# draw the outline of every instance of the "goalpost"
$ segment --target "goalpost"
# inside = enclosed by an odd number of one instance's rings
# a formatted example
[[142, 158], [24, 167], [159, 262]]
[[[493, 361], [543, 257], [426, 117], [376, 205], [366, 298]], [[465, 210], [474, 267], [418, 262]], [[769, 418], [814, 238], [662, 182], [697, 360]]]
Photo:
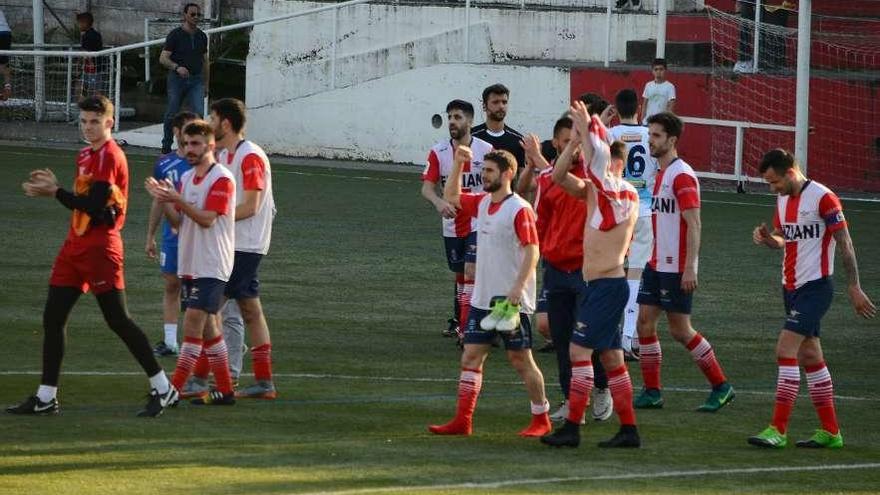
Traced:
[[[756, 0], [754, 17], [736, 15], [709, 8], [712, 38], [712, 75], [709, 88], [713, 119], [744, 123], [741, 129], [712, 127], [711, 161], [725, 173], [739, 159], [745, 177], [757, 177], [756, 164], [767, 150], [780, 147], [793, 151], [812, 177], [839, 191], [869, 197], [880, 196], [880, 126], [877, 88], [880, 83], [880, 21], [861, 18], [848, 18], [810, 14], [810, 1], [801, 1], [797, 12], [780, 9], [768, 10]], [[798, 28], [788, 28], [790, 15], [798, 15]]]

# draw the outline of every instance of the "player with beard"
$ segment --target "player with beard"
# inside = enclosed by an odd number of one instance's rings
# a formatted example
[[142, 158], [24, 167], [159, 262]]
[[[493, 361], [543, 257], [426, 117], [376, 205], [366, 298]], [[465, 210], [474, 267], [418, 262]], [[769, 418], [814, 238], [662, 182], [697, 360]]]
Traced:
[[523, 169], [525, 165], [525, 152], [521, 146], [522, 134], [505, 124], [505, 119], [507, 115], [510, 91], [507, 87], [499, 83], [484, 88], [482, 95], [483, 109], [487, 121], [472, 128], [471, 133], [476, 137], [491, 144], [495, 150], [505, 150], [513, 154], [517, 162], [518, 171]]
[[460, 343], [463, 336], [461, 327], [466, 321], [474, 282], [477, 242], [477, 220], [460, 215], [452, 205], [438, 194], [437, 186], [444, 187], [453, 169], [454, 153], [457, 146], [468, 146], [472, 151], [472, 160], [462, 164], [460, 175], [454, 178], [460, 182], [463, 192], [479, 192], [483, 190], [482, 174], [483, 156], [492, 150], [492, 145], [470, 134], [475, 109], [470, 103], [462, 100], [452, 100], [446, 107], [450, 139], [438, 142], [430, 149], [422, 178], [421, 195], [435, 207], [442, 220], [442, 228], [448, 268], [456, 274], [454, 308], [454, 316], [449, 321], [449, 327], [443, 334], [449, 337], [456, 336]]
[[[480, 255], [477, 259], [475, 290], [465, 330], [456, 416], [446, 424], [429, 426], [429, 432], [440, 435], [471, 435], [472, 419], [482, 382], [482, 368], [492, 343], [498, 336], [503, 340], [509, 361], [525, 384], [531, 404], [532, 421], [518, 435], [526, 437], [542, 436], [550, 431], [549, 406], [545, 396], [543, 375], [532, 357], [529, 315], [535, 308], [536, 277], [535, 270], [539, 254], [534, 212], [528, 202], [512, 192], [511, 186], [516, 166], [515, 158], [507, 151], [500, 150], [486, 153], [483, 171], [485, 180], [483, 193], [463, 193], [459, 181], [447, 181], [443, 197], [464, 215], [479, 220]], [[457, 178], [465, 164], [473, 161], [472, 151], [467, 146], [458, 146], [451, 175]]]
[[181, 188], [179, 193], [169, 181], [160, 182], [150, 176], [145, 184], [149, 193], [163, 205], [166, 218], [179, 233], [178, 274], [183, 281], [185, 311], [184, 318], [184, 337], [172, 382], [178, 389], [182, 388], [195, 367], [203, 347], [216, 381], [216, 389], [192, 402], [197, 405], [231, 405], [236, 403], [229, 369], [227, 349], [215, 316], [220, 308], [225, 287], [232, 271], [234, 262], [236, 186], [234, 177], [228, 169], [214, 161], [215, 140], [211, 124], [199, 119], [186, 126], [183, 130], [185, 155], [192, 167], [181, 179]]

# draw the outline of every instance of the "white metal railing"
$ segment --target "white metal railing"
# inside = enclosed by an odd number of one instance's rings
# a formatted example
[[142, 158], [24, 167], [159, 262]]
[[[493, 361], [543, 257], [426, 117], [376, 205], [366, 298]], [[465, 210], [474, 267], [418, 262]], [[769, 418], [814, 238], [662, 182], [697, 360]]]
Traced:
[[787, 125], [754, 123], [752, 122], [727, 120], [693, 117], [686, 117], [682, 116], [681, 120], [686, 123], [701, 125], [722, 127], [735, 128], [735, 140], [734, 169], [733, 174], [727, 174], [712, 172], [697, 172], [697, 176], [715, 179], [733, 180], [738, 183], [747, 182], [765, 182], [762, 178], [753, 177], [743, 174], [742, 166], [744, 130], [749, 129], [771, 130], [796, 133], [796, 127]]

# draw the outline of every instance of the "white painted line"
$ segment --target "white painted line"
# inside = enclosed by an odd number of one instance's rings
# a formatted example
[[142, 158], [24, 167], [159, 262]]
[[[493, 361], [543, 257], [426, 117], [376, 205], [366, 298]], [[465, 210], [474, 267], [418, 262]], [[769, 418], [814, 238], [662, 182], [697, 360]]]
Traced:
[[336, 178], [358, 180], [375, 181], [388, 182], [419, 184], [422, 181], [415, 179], [403, 180], [405, 179], [396, 179], [380, 177], [360, 176], [353, 176], [336, 174], [318, 173], [304, 172], [274, 169], [272, 173], [281, 173], [308, 176], [314, 176]]
[[[273, 373], [274, 377], [285, 378], [312, 379], [321, 380], [341, 380], [387, 382], [424, 383], [457, 383], [459, 378], [402, 377], [359, 375], [325, 374], [321, 373]], [[109, 377], [120, 376], [143, 376], [143, 372], [97, 371], [62, 371], [62, 375], [77, 376]], [[0, 376], [41, 376], [41, 371], [25, 370], [19, 371], [8, 370], [0, 372]], [[691, 393], [706, 393], [709, 388], [665, 387], [664, 390], [672, 392]], [[880, 397], [870, 397], [835, 395], [835, 400], [859, 401], [880, 402]], [[763, 396], [775, 396], [775, 391], [744, 390], [736, 388], [736, 394]], [[485, 380], [484, 384], [509, 385], [523, 385], [522, 381]], [[253, 373], [242, 373], [242, 376], [253, 376]], [[807, 397], [803, 393], [801, 397]]]
[[539, 485], [596, 481], [618, 481], [643, 479], [680, 478], [726, 475], [744, 475], [768, 473], [791, 473], [875, 469], [880, 468], [880, 463], [862, 463], [860, 464], [829, 464], [806, 466], [776, 466], [709, 470], [671, 471], [630, 473], [592, 476], [580, 476], [476, 482], [452, 484], [422, 485], [403, 485], [382, 487], [329, 491], [309, 492], [302, 495], [355, 495], [375, 493], [402, 492], [433, 490], [441, 491], [460, 490], [490, 489], [528, 485]]

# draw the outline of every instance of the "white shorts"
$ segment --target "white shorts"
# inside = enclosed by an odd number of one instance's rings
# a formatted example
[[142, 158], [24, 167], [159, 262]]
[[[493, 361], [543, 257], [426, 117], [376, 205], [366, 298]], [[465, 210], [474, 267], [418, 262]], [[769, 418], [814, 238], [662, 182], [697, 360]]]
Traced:
[[638, 218], [634, 231], [632, 241], [628, 255], [628, 268], [643, 269], [647, 263], [651, 255], [653, 246], [653, 240], [652, 221], [650, 216], [644, 216]]

